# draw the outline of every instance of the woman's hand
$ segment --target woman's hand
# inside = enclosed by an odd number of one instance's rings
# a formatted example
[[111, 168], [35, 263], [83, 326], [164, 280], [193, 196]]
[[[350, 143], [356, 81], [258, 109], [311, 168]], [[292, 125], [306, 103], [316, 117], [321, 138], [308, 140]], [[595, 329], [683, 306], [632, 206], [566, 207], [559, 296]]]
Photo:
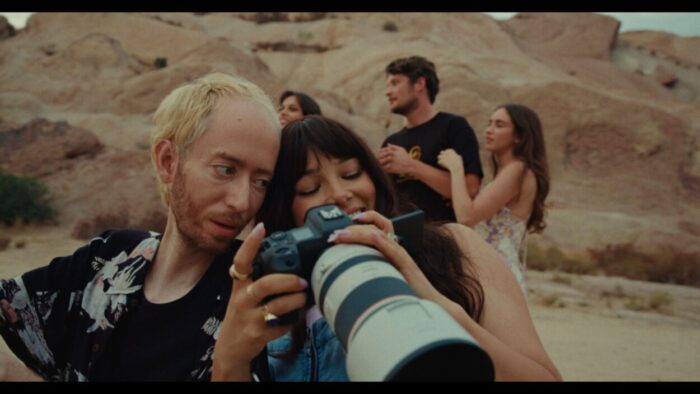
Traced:
[[438, 156], [438, 164], [452, 173], [453, 172], [462, 173], [464, 172], [463, 163], [462, 157], [458, 154], [452, 149], [447, 149], [440, 152]]
[[375, 211], [367, 211], [353, 220], [360, 223], [335, 232], [331, 236], [330, 241], [337, 243], [362, 244], [373, 247], [382, 253], [386, 258], [402, 275], [409, 285], [419, 297], [441, 304], [448, 300], [434, 288], [409, 254], [397, 241], [393, 232], [393, 225], [389, 219]]
[[[304, 307], [306, 300], [305, 289], [309, 284], [298, 276], [290, 274], [268, 274], [254, 281], [250, 276], [252, 272], [252, 264], [265, 234], [264, 226], [260, 223], [252, 230], [235, 255], [230, 272], [234, 282], [231, 295], [215, 346], [212, 380], [250, 380], [250, 361], [261, 352], [268, 342], [281, 336], [291, 329], [292, 325], [280, 326], [269, 326], [265, 318], [270, 315], [281, 316], [287, 313]], [[264, 304], [264, 299], [277, 294], [282, 294], [269, 301]]]

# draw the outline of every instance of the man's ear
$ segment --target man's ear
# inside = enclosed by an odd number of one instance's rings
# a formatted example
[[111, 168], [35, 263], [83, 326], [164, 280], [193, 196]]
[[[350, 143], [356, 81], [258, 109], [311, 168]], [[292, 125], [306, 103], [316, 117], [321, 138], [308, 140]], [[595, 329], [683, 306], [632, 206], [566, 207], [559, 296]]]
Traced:
[[416, 79], [417, 80], [413, 83], [414, 87], [414, 90], [418, 91], [418, 92], [427, 90], [426, 89], [426, 81], [425, 77], [421, 76]]
[[172, 182], [175, 173], [177, 168], [178, 158], [175, 145], [170, 140], [162, 139], [157, 141], [153, 150], [153, 156], [157, 174], [162, 182], [167, 184]]

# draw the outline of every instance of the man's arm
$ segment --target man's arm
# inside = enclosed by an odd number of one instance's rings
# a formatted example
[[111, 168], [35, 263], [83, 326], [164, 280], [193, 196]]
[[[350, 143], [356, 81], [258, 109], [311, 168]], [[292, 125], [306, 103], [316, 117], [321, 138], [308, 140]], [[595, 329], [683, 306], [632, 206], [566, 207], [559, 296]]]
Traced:
[[[379, 160], [386, 172], [397, 174], [406, 174], [411, 176], [422, 182], [445, 198], [450, 199], [452, 196], [449, 172], [431, 166], [419, 160], [413, 159], [410, 157], [404, 148], [396, 145], [389, 144], [387, 147], [381, 149], [378, 155]], [[465, 176], [465, 181], [470, 196], [474, 198], [479, 191], [481, 179], [478, 174], [467, 173]]]

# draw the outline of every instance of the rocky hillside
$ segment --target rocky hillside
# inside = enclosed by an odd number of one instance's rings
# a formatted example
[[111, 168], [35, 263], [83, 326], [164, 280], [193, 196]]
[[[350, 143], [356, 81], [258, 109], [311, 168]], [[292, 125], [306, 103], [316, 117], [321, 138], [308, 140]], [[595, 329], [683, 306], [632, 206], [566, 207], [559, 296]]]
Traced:
[[[154, 227], [163, 219], [148, 155], [150, 117], [162, 98], [177, 85], [213, 71], [239, 74], [261, 85], [274, 99], [286, 88], [302, 90], [317, 98], [326, 114], [352, 126], [376, 149], [385, 136], [401, 127], [403, 118], [390, 114], [384, 94], [384, 68], [393, 58], [419, 54], [436, 62], [442, 87], [435, 104], [439, 109], [467, 116], [483, 145], [482, 131], [494, 106], [513, 100], [535, 108], [543, 120], [552, 176], [547, 230], [531, 241], [573, 250], [630, 242], [646, 247], [665, 244], [689, 251], [700, 251], [700, 62], [700, 38], [683, 38], [656, 32], [618, 33], [619, 21], [603, 15], [575, 13], [519, 14], [503, 22], [478, 13], [256, 13], [144, 13], [35, 13], [25, 28], [0, 38], [0, 166], [14, 172], [41, 176], [50, 188], [60, 212], [59, 223], [69, 228], [99, 227], [94, 218], [123, 225]], [[487, 164], [487, 154], [482, 149], [482, 161]]]

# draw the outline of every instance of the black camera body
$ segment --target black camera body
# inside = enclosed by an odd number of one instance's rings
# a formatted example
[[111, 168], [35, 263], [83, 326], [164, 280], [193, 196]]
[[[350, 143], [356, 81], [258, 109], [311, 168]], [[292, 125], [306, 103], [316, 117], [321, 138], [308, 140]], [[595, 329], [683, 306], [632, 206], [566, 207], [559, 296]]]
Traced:
[[311, 208], [306, 215], [304, 226], [290, 230], [274, 232], [263, 241], [253, 265], [253, 278], [256, 279], [262, 276], [273, 273], [288, 273], [297, 275], [309, 281], [314, 263], [323, 251], [334, 244], [327, 242], [328, 238], [334, 231], [345, 228], [353, 224], [352, 219], [335, 205], [329, 204]]
[[[334, 231], [346, 228], [354, 223], [352, 219], [334, 204], [326, 204], [309, 209], [306, 214], [304, 226], [286, 231], [276, 231], [264, 239], [253, 264], [252, 278], [256, 279], [272, 273], [285, 273], [294, 274], [303, 278], [310, 283], [311, 274], [315, 264], [321, 254], [328, 248], [336, 244], [327, 241], [329, 237]], [[392, 219], [398, 240], [410, 253], [418, 248], [422, 241], [424, 215], [423, 211], [418, 210]], [[290, 324], [297, 320], [297, 313], [293, 312], [281, 317], [279, 324]], [[307, 290], [307, 306], [313, 304], [313, 295], [311, 285]]]

